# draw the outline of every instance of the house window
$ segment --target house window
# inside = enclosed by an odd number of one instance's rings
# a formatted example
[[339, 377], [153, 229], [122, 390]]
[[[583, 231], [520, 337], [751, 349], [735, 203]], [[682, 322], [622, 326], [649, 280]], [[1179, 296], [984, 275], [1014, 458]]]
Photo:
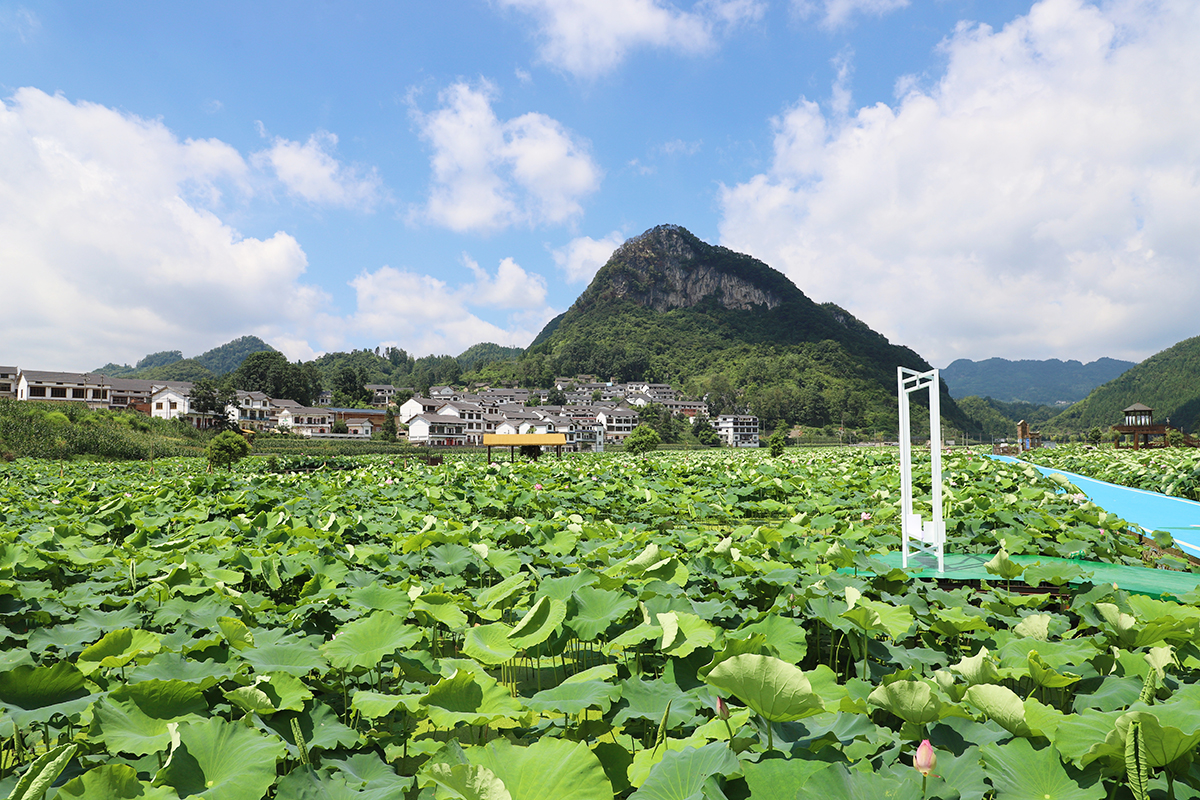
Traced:
[[170, 401], [169, 403], [169, 407], [172, 411], [173, 410], [177, 409], [177, 405], [178, 405], [176, 401]]
[[77, 399], [86, 399], [86, 390], [81, 388], [73, 388], [72, 391], [72, 398]]
[[0, 392], [11, 392], [12, 388], [11, 383], [0, 383]]
[[51, 387], [51, 398], [66, 398], [66, 387]]
[[29, 388], [30, 397], [46, 397], [46, 388], [39, 386], [34, 386]]
[[156, 402], [155, 405], [155, 409], [158, 410], [162, 410], [163, 408], [163, 403], [161, 402]]

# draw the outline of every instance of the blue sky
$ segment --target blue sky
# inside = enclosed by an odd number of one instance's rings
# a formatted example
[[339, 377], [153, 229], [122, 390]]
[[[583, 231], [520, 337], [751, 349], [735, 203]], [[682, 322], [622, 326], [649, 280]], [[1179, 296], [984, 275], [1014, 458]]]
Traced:
[[394, 344], [415, 355], [457, 353], [480, 340], [525, 346], [548, 319], [567, 308], [617, 244], [659, 223], [681, 224], [705, 240], [761, 257], [818, 302], [833, 301], [940, 367], [957, 358], [1143, 358], [1197, 332], [1200, 183], [1200, 12], [1195, 3], [1166, 0], [1025, 0], [512, 0], [380, 3], [11, 3], [0, 0], [0, 268], [6, 314], [0, 316], [0, 361], [29, 368], [86, 369], [171, 348], [192, 356], [247, 332], [261, 336], [295, 359], [333, 350]]

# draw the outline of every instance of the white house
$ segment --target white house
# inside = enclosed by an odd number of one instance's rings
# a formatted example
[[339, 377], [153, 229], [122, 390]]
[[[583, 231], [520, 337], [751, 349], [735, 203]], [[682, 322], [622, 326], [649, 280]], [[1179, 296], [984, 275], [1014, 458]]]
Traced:
[[104, 376], [96, 373], [75, 373], [25, 370], [20, 372], [17, 382], [17, 400], [77, 401], [86, 403], [93, 410], [109, 407], [110, 387]]
[[276, 412], [276, 427], [304, 436], [331, 434], [333, 415], [328, 409], [301, 407], [284, 407]]
[[366, 418], [347, 418], [345, 422], [350, 435], [366, 437], [370, 437], [374, 430], [373, 422]]
[[176, 384], [172, 385], [159, 386], [151, 397], [151, 416], [156, 418], [171, 419], [186, 417], [191, 414], [189, 394], [192, 384]]
[[432, 414], [421, 414], [414, 417], [408, 422], [409, 427], [408, 438], [412, 444], [445, 445], [460, 446], [466, 444], [465, 427], [465, 422], [458, 417]]
[[14, 366], [0, 366], [0, 397], [4, 397], [16, 399], [17, 395], [17, 384], [19, 369]]
[[604, 427], [606, 442], [620, 443], [631, 433], [638, 423], [638, 418], [636, 413], [628, 409], [618, 408], [604, 408], [597, 411], [596, 416], [597, 421]]
[[718, 435], [727, 446], [734, 447], [760, 447], [758, 417], [747, 415], [720, 415], [717, 419], [715, 427]]
[[450, 416], [457, 417], [465, 422], [464, 432], [466, 439], [465, 443], [469, 445], [481, 445], [483, 433], [487, 432], [484, 418], [485, 414], [484, 409], [481, 405], [462, 401], [448, 401], [440, 404], [435, 413], [440, 416]]
[[270, 427], [273, 421], [271, 399], [261, 392], [250, 392], [238, 390], [235, 403], [227, 407], [227, 413], [230, 421], [239, 427], [260, 430]]
[[415, 395], [399, 406], [397, 418], [402, 423], [409, 424], [414, 417], [424, 414], [437, 414], [437, 409], [447, 401], [443, 399], [433, 399]]

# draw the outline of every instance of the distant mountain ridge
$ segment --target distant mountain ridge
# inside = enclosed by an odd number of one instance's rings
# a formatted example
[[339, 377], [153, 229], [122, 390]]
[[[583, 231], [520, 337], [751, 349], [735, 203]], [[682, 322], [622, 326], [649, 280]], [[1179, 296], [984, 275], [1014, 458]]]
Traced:
[[180, 380], [193, 381], [199, 378], [220, 376], [235, 371], [250, 353], [276, 350], [257, 336], [243, 336], [189, 359], [184, 359], [181, 351], [163, 351], [147, 355], [134, 366], [111, 363], [93, 371], [114, 378], [124, 377], [152, 380]]
[[1072, 403], [1081, 400], [1097, 387], [1114, 379], [1134, 366], [1134, 362], [1104, 358], [1085, 364], [1076, 360], [1062, 361], [1058, 359], [1012, 361], [1001, 358], [993, 358], [977, 362], [959, 358], [941, 371], [941, 376], [947, 384], [951, 395], [957, 399], [971, 396], [988, 397], [1006, 403], [1020, 402], [1047, 405], [1065, 402]]

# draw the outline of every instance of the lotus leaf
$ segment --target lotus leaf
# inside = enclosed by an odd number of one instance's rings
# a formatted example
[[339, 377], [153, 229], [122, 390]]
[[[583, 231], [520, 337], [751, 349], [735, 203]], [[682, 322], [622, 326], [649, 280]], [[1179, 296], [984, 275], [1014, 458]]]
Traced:
[[124, 628], [108, 633], [97, 642], [82, 651], [77, 658], [77, 665], [80, 671], [86, 675], [90, 675], [102, 667], [109, 668], [123, 667], [142, 654], [152, 655], [161, 650], [161, 643], [157, 634], [147, 631]]
[[143, 755], [166, 750], [170, 744], [169, 725], [174, 722], [197, 721], [209, 710], [200, 688], [191, 683], [175, 680], [167, 681], [149, 680], [120, 687], [94, 705], [91, 735], [106, 744], [110, 751]]
[[504, 782], [486, 767], [477, 765], [436, 763], [430, 765], [425, 772], [443, 791], [463, 800], [512, 800], [512, 796], [505, 787]]
[[175, 800], [178, 796], [173, 789], [165, 786], [154, 787], [139, 780], [136, 771], [130, 766], [123, 764], [111, 764], [97, 767], [69, 781], [58, 789], [58, 796], [65, 798], [74, 798], [78, 800]]
[[808, 679], [800, 669], [774, 657], [751, 654], [742, 654], [726, 660], [711, 671], [704, 680], [718, 690], [735, 696], [769, 722], [781, 722], [799, 719], [825, 707], [822, 699], [814, 692]]
[[1052, 746], [1036, 750], [1026, 739], [1017, 739], [1005, 745], [985, 744], [980, 749], [989, 780], [996, 789], [998, 800], [1102, 800], [1106, 794], [1096, 772], [1073, 775], [1063, 766], [1057, 750]]
[[519, 649], [529, 648], [546, 641], [564, 620], [566, 615], [566, 606], [564, 602], [546, 597], [542, 597], [526, 613], [509, 634], [509, 642]]
[[463, 654], [483, 664], [491, 666], [502, 664], [509, 661], [519, 652], [519, 648], [508, 639], [513, 628], [502, 623], [491, 624], [467, 628], [462, 649]]
[[823, 800], [877, 800], [885, 797], [891, 800], [921, 800], [920, 782], [909, 777], [903, 779], [891, 773], [848, 769], [844, 764], [834, 764], [812, 774], [803, 785], [802, 793], [797, 797], [807, 800], [811, 798]]
[[217, 622], [223, 636], [230, 646], [238, 650], [248, 649], [255, 646], [253, 634], [247, 626], [239, 619], [228, 617], [218, 617]]
[[923, 726], [940, 718], [943, 706], [942, 702], [929, 684], [923, 681], [910, 680], [893, 682], [875, 689], [868, 698], [867, 704], [878, 707], [895, 715], [911, 725]]
[[[1192, 752], [1200, 742], [1200, 709], [1188, 708], [1176, 708], [1168, 710], [1170, 706], [1158, 706], [1148, 711], [1131, 711], [1118, 717], [1113, 731], [1106, 740], [1106, 744], [1113, 746], [1126, 740], [1130, 726], [1134, 723], [1139, 723], [1144, 744], [1144, 753], [1149, 767], [1164, 767], [1184, 755]], [[1182, 724], [1182, 729], [1169, 723]]]
[[795, 759], [784, 760], [780, 759], [763, 760], [757, 763], [746, 763], [742, 767], [747, 785], [754, 800], [796, 800], [811, 796], [805, 790], [806, 784], [813, 774], [829, 767], [829, 763], [824, 761]]
[[83, 711], [91, 701], [83, 675], [76, 667], [67, 662], [58, 662], [53, 665], [44, 667], [20, 666], [0, 674], [0, 702], [18, 728], [34, 722], [46, 722], [55, 714], [69, 715]]
[[986, 647], [981, 647], [978, 653], [974, 656], [964, 659], [956, 665], [952, 666], [950, 670], [962, 676], [967, 682], [970, 687], [979, 684], [996, 683], [999, 679], [999, 673]]
[[793, 619], [778, 614], [768, 613], [762, 619], [744, 626], [732, 635], [744, 640], [748, 633], [752, 639], [755, 634], [760, 634], [765, 637], [765, 644], [772, 654], [789, 663], [798, 664], [804, 660], [807, 654], [808, 637], [804, 628]]
[[572, 682], [539, 692], [525, 702], [530, 709], [545, 713], [558, 713], [566, 715], [577, 715], [589, 708], [597, 708], [603, 713], [607, 713], [611, 706], [621, 695], [620, 689], [612, 684], [597, 680]]
[[425, 633], [420, 629], [405, 623], [401, 617], [385, 611], [378, 611], [342, 626], [332, 639], [321, 646], [322, 653], [333, 667], [350, 670], [377, 668], [384, 659], [399, 650], [410, 648], [425, 637]]
[[726, 743], [715, 742], [698, 748], [692, 747], [679, 751], [668, 752], [659, 763], [652, 768], [646, 780], [632, 796], [630, 800], [687, 800], [699, 795], [706, 781], [712, 776], [718, 774], [725, 775], [739, 771], [739, 762]]
[[241, 723], [231, 723], [217, 717], [202, 721], [178, 725], [178, 743], [174, 745], [166, 762], [156, 775], [153, 782], [154, 787], [170, 786], [181, 796], [193, 795], [221, 800], [259, 800], [275, 780], [277, 760], [283, 756], [285, 750], [279, 741], [263, 735]]
[[420, 704], [427, 707], [430, 720], [436, 725], [449, 728], [461, 723], [472, 725], [489, 725], [501, 720], [517, 719], [526, 712], [521, 703], [486, 673], [457, 670], [450, 676], [439, 681], [419, 700]]
[[583, 743], [574, 743], [562, 740], [543, 738], [526, 747], [517, 747], [505, 740], [497, 740], [482, 748], [472, 747], [465, 751], [470, 763], [490, 769], [503, 783], [513, 800], [540, 800], [551, 797], [561, 800], [612, 800], [613, 789], [596, 755]]
[[430, 593], [421, 595], [413, 600], [413, 609], [422, 625], [430, 625], [434, 621], [440, 622], [452, 630], [460, 630], [466, 627], [468, 623], [467, 617], [459, 606], [455, 597], [451, 595], [442, 593]]
[[232, 703], [245, 710], [261, 714], [271, 714], [278, 711], [302, 711], [307, 701], [313, 699], [313, 694], [299, 679], [288, 673], [278, 672], [259, 676], [253, 685], [235, 689], [225, 693], [225, 697]]
[[636, 606], [636, 601], [625, 593], [588, 586], [584, 586], [574, 591], [567, 624], [581, 641], [594, 641], [607, 632], [612, 625], [620, 623]]

